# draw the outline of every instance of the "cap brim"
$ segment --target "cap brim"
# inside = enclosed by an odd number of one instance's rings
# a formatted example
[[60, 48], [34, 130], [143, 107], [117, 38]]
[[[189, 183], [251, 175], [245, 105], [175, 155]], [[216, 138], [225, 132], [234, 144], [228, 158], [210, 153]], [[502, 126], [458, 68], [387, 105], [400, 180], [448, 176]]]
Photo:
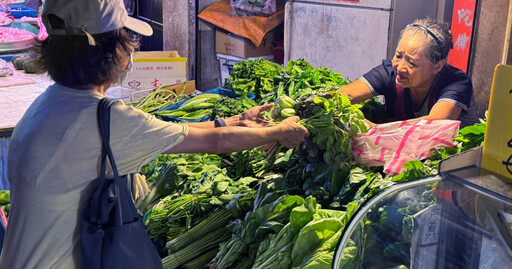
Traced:
[[135, 32], [145, 36], [150, 36], [153, 34], [153, 30], [150, 25], [145, 22], [142, 21], [131, 17], [127, 17], [124, 26], [129, 29]]

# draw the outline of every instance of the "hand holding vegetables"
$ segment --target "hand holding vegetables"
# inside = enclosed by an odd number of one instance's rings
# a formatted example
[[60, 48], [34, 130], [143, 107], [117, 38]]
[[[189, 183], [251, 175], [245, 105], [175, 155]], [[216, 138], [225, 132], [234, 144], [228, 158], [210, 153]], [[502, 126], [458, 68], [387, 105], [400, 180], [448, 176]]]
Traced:
[[309, 133], [306, 128], [298, 123], [300, 118], [297, 116], [293, 116], [287, 118], [275, 127], [279, 127], [283, 128], [282, 135], [280, 139], [278, 139], [278, 143], [285, 147], [289, 148], [293, 148], [299, 145], [303, 141], [305, 137], [309, 137]]
[[269, 121], [266, 117], [261, 114], [262, 112], [267, 111], [274, 107], [273, 103], [260, 106], [256, 106], [250, 109], [249, 109], [238, 115], [233, 116], [227, 119], [228, 126], [236, 126], [257, 127], [263, 127], [267, 126]]
[[272, 119], [276, 121], [280, 121], [289, 117], [296, 115], [296, 112], [294, 108], [293, 108], [295, 104], [295, 101], [289, 97], [285, 95], [283, 95], [278, 97], [275, 103], [274, 109], [272, 110], [271, 115]]

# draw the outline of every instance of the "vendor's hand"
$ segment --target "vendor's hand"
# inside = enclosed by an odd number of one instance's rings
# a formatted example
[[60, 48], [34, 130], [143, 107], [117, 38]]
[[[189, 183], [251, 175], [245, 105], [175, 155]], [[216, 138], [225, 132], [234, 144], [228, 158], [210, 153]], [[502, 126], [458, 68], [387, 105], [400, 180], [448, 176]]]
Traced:
[[268, 104], [260, 106], [256, 106], [249, 109], [238, 115], [233, 116], [225, 120], [229, 126], [234, 126], [255, 127], [264, 127], [269, 125], [270, 120], [261, 114], [261, 112], [267, 111], [273, 108], [274, 104]]
[[372, 128], [378, 125], [366, 119], [364, 119], [364, 122], [368, 124], [370, 128]]
[[287, 148], [294, 148], [300, 144], [305, 138], [309, 136], [308, 130], [303, 126], [297, 123], [300, 117], [294, 116], [285, 119], [279, 123], [276, 127], [282, 128], [281, 138], [278, 139], [278, 143]]

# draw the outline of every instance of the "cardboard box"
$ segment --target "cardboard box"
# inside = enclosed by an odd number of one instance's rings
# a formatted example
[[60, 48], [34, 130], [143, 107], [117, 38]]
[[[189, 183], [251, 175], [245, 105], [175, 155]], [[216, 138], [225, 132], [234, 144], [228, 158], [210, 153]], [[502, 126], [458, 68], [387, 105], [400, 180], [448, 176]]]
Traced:
[[[125, 86], [115, 86], [107, 89], [105, 96], [113, 99], [125, 101], [123, 102], [128, 103], [136, 101], [139, 99], [146, 96], [153, 92], [155, 88], [141, 90], [137, 89], [128, 88]], [[161, 89], [169, 90], [172, 91], [178, 95], [180, 94], [187, 95], [195, 92], [195, 82], [196, 81], [192, 80], [172, 85], [163, 86]]]
[[[190, 81], [186, 81], [184, 82], [171, 85], [167, 85], [160, 88], [166, 90], [172, 91], [173, 92], [177, 95], [187, 95], [192, 93], [196, 90], [195, 86], [195, 82], [196, 81], [192, 80]], [[150, 93], [154, 92], [154, 89], [149, 89], [145, 90], [136, 90], [132, 91], [130, 98], [131, 101], [135, 101], [150, 94]]]
[[216, 52], [227, 55], [231, 55], [243, 58], [255, 57], [259, 56], [270, 55], [272, 54], [272, 42], [274, 38], [274, 34], [273, 31], [269, 32], [263, 39], [261, 46], [257, 47], [248, 39], [226, 32], [220, 30], [216, 30]]
[[178, 95], [182, 94], [183, 95], [191, 94], [191, 93], [195, 92], [196, 88], [195, 87], [195, 80], [191, 80], [189, 81], [185, 81], [185, 82], [167, 86], [162, 87], [162, 89], [169, 90], [170, 90], [177, 94]]
[[133, 53], [133, 70], [128, 76], [123, 86], [133, 89], [139, 89], [141, 90], [157, 88], [163, 85], [173, 85], [182, 82], [186, 80], [186, 66], [187, 58], [181, 57], [179, 55], [176, 51], [141, 51]]

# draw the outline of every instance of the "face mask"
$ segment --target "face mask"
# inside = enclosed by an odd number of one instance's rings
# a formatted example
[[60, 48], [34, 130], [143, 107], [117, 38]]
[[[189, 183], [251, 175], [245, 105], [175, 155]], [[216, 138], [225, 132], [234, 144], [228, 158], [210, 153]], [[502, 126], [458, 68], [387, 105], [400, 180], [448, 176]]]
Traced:
[[134, 53], [130, 54], [130, 60], [126, 69], [121, 71], [119, 78], [120, 79], [111, 86], [116, 86], [121, 85], [125, 82], [130, 72], [132, 71], [133, 67], [133, 54]]

